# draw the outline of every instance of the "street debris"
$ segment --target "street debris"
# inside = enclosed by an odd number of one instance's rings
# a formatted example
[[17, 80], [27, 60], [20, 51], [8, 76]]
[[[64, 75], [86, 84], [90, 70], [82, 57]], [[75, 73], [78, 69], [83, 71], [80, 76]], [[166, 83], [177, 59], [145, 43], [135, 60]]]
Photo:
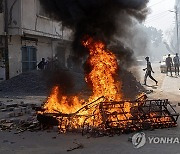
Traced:
[[75, 145], [76, 143], [76, 146], [67, 150], [67, 152], [68, 152], [78, 149], [83, 149], [84, 147], [84, 145], [80, 143], [73, 142]]
[[85, 105], [80, 108], [76, 112], [70, 113], [63, 113], [57, 111], [53, 113], [43, 112], [44, 107], [38, 114], [37, 118], [43, 127], [47, 128], [58, 125], [59, 131], [63, 133], [68, 132], [80, 132], [84, 135], [95, 137], [107, 136], [111, 137], [116, 134], [129, 133], [136, 131], [145, 130], [152, 130], [156, 128], [164, 128], [175, 127], [177, 126], [177, 122], [179, 115], [175, 110], [171, 104], [167, 99], [163, 100], [157, 99], [159, 100], [147, 100], [147, 96], [144, 94], [140, 95], [135, 101], [103, 101], [103, 96], [98, 98], [98, 99]]
[[25, 131], [35, 131], [40, 130], [40, 126], [36, 116], [36, 108], [40, 107], [39, 106], [38, 104], [26, 104], [23, 102], [19, 103], [14, 103], [12, 99], [11, 101], [3, 102], [0, 103], [0, 114], [2, 113], [1, 117], [3, 117], [0, 121], [0, 130], [3, 131], [7, 131], [16, 130], [15, 134], [17, 134], [21, 133]]
[[[117, 134], [127, 133], [137, 129], [139, 130], [146, 129], [158, 128], [171, 127], [176, 126], [177, 119], [179, 115], [177, 114], [168, 100], [147, 100], [147, 96], [144, 94], [139, 97], [134, 101], [129, 102], [132, 107], [130, 111], [133, 118], [129, 119], [127, 118], [127, 114], [125, 111], [119, 112], [114, 112], [110, 113], [108, 109], [120, 108], [121, 109], [127, 103], [123, 101], [119, 102], [101, 102], [96, 104], [97, 101], [104, 97], [101, 97], [97, 100], [81, 108], [75, 113], [70, 114], [58, 113], [48, 113], [40, 114], [36, 113], [41, 109], [42, 111], [43, 109], [41, 104], [26, 103], [22, 102], [21, 103], [17, 103], [13, 101], [9, 102], [0, 102], [0, 113], [1, 117], [0, 122], [0, 131], [10, 131], [15, 130], [14, 134], [18, 134], [22, 133], [26, 131], [35, 132], [42, 130], [50, 130], [54, 132], [64, 132], [68, 131], [73, 132], [79, 132], [88, 137], [100, 137], [107, 136], [111, 137]], [[103, 119], [104, 119], [102, 125], [100, 124], [97, 128], [89, 125], [84, 122], [83, 126], [78, 126], [79, 129], [72, 128], [70, 124], [72, 124], [80, 118], [85, 118], [83, 117], [87, 115], [81, 115], [80, 112], [90, 110], [94, 105], [97, 106], [95, 109], [100, 109], [100, 113]], [[97, 115], [88, 115], [85, 120], [87, 121], [91, 117], [95, 124], [97, 118], [94, 117]], [[168, 114], [167, 106], [171, 107], [175, 114]], [[123, 116], [127, 119], [120, 120], [118, 116]], [[111, 118], [115, 118], [118, 120], [112, 123]], [[75, 149], [79, 148], [82, 148], [82, 145], [78, 145]], [[138, 121], [142, 121], [142, 123], [138, 123]], [[116, 127], [116, 125], [123, 127]], [[70, 151], [74, 149], [73, 147]], [[55, 139], [56, 137], [51, 138]], [[101, 128], [105, 128], [104, 130]], [[141, 101], [145, 100], [147, 101]]]
[[146, 90], [146, 94], [150, 94], [154, 92], [153, 90]]

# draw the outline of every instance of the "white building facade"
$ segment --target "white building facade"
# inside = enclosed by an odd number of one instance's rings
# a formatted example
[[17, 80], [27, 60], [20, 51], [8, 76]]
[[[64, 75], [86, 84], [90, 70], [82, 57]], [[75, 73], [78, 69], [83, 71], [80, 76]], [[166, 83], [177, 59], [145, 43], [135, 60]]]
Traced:
[[[67, 58], [68, 52], [69, 50], [65, 44], [68, 44], [70, 37], [70, 30], [64, 30], [61, 23], [50, 19], [41, 6], [39, 0], [4, 0], [0, 0], [0, 3], [2, 1], [2, 9], [0, 8], [0, 52], [0, 78], [1, 80], [5, 79], [5, 73], [4, 73], [7, 68], [3, 66], [4, 61], [5, 57], [5, 52], [4, 54], [6, 48], [4, 39], [7, 38], [8, 40], [8, 51], [9, 73], [10, 78], [20, 74], [23, 72], [30, 71], [36, 69], [37, 63], [41, 61], [42, 58], [53, 58], [57, 52], [56, 50], [57, 46], [59, 51], [58, 51], [61, 55], [61, 60], [64, 65]], [[8, 27], [8, 32], [6, 32], [5, 26]], [[7, 12], [5, 15], [5, 9], [7, 8]], [[7, 7], [5, 7], [5, 1]]]

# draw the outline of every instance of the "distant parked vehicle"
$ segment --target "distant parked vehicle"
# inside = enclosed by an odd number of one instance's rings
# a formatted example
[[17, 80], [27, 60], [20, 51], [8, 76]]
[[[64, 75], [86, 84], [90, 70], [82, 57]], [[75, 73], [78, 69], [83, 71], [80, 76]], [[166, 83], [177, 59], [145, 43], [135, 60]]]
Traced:
[[[160, 69], [161, 73], [167, 73], [166, 59], [168, 56], [169, 55], [165, 55], [164, 57], [163, 55], [162, 61], [160, 63]], [[175, 70], [174, 66], [171, 67], [172, 72], [176, 71]], [[171, 55], [172, 61], [173, 59], [175, 56], [176, 55]]]

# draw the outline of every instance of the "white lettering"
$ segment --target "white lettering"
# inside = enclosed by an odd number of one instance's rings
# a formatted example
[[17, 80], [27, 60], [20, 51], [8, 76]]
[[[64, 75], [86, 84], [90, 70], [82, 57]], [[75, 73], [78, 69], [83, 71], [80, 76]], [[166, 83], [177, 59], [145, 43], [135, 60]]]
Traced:
[[179, 143], [179, 139], [180, 138], [176, 137], [173, 142], [174, 143], [178, 143], [179, 145], [180, 141]]
[[161, 137], [160, 139], [160, 143], [163, 144], [167, 143], [166, 136], [165, 138]]
[[170, 139], [169, 136], [167, 139], [167, 143], [171, 143], [172, 145], [173, 141], [173, 138], [171, 137]]
[[160, 143], [161, 144], [180, 144], [180, 140], [177, 136], [176, 138], [170, 137], [148, 137], [149, 143], [152, 144], [152, 143], [156, 144]]
[[155, 144], [159, 143], [160, 141], [159, 137], [155, 137], [153, 141]]
[[155, 137], [148, 137], [149, 141], [150, 145], [151, 144], [154, 138]]

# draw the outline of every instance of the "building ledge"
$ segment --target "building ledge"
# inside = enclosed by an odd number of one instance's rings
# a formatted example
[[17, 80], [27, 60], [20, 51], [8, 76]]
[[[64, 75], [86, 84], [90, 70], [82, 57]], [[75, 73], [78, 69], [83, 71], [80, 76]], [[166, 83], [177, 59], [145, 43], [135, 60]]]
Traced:
[[47, 37], [59, 39], [63, 39], [62, 38], [61, 34], [60, 36], [58, 35], [47, 33], [40, 31], [27, 29], [25, 28], [22, 29], [24, 35], [25, 34], [29, 34], [34, 35]]

